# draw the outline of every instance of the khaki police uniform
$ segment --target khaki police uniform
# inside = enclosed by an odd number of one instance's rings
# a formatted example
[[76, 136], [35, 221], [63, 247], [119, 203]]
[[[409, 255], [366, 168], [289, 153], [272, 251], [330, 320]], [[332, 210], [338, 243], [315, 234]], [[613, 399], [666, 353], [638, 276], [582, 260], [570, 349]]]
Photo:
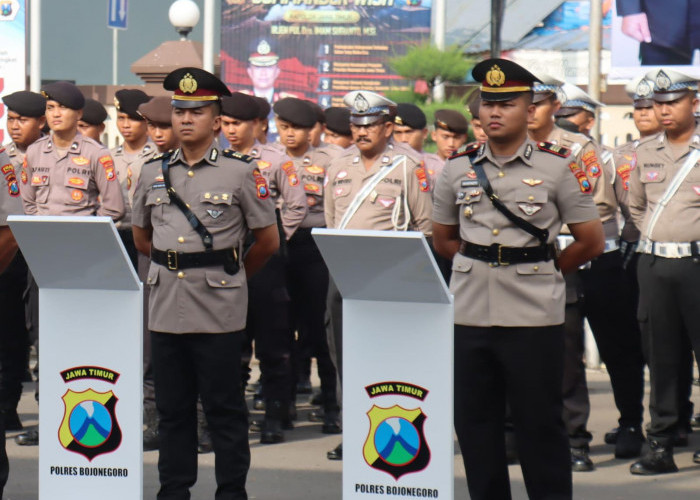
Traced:
[[112, 217], [115, 221], [121, 219], [125, 212], [125, 204], [117, 178], [113, 160], [107, 149], [96, 142], [78, 133], [65, 155], [61, 156], [54, 144], [51, 136], [45, 136], [29, 146], [21, 176], [21, 191], [25, 212], [29, 215], [95, 215]]
[[26, 150], [24, 151], [19, 148], [14, 142], [10, 142], [3, 146], [7, 155], [8, 155], [11, 162], [15, 168], [16, 172], [21, 172], [21, 168], [26, 154]]
[[260, 172], [267, 181], [271, 196], [280, 212], [285, 239], [289, 239], [306, 218], [307, 214], [307, 201], [299, 183], [299, 176], [296, 169], [289, 166], [290, 159], [282, 151], [267, 144], [263, 145], [256, 140], [248, 155], [253, 158]]
[[[268, 192], [259, 195], [255, 184], [261, 177], [254, 164], [227, 157], [217, 148], [212, 146], [208, 150], [203, 163], [191, 169], [180, 157], [179, 149], [169, 158], [172, 185], [214, 237], [214, 250], [231, 247], [242, 249], [247, 229], [266, 227], [275, 223]], [[163, 265], [152, 263], [147, 283], [151, 288], [151, 300], [149, 310], [149, 326], [150, 330], [174, 333], [221, 333], [241, 330], [245, 325], [246, 284], [244, 268], [234, 275], [229, 275], [219, 266], [172, 271]], [[195, 252], [204, 251], [202, 240], [176, 206], [172, 204], [165, 188], [159, 159], [155, 159], [145, 165], [134, 198], [133, 224], [142, 227], [153, 227], [153, 247], [162, 250], [174, 250], [178, 252]], [[208, 298], [204, 309], [200, 300], [204, 295]]]
[[118, 181], [121, 187], [124, 199], [127, 203], [127, 213], [124, 218], [120, 223], [119, 227], [125, 229], [130, 229], [131, 225], [131, 208], [136, 187], [143, 165], [148, 161], [157, 153], [157, 149], [153, 143], [149, 140], [138, 152], [129, 154], [125, 151], [124, 144], [111, 149], [111, 155], [113, 159]]
[[[4, 272], [0, 273], [0, 315], [3, 319], [3, 331], [18, 332], [24, 329], [23, 316], [22, 287], [26, 284], [26, 268], [18, 274], [16, 262], [17, 256]], [[23, 214], [21, 199], [19, 195], [19, 183], [16, 172], [9, 156], [4, 149], [0, 147], [0, 212], [0, 227], [7, 226], [7, 217], [11, 215], [19, 215]], [[14, 395], [4, 394], [2, 400], [3, 406], [0, 418], [0, 435], [4, 435], [5, 429], [5, 416], [7, 411], [16, 411], [17, 402], [21, 393], [21, 379], [18, 393]], [[0, 446], [0, 498], [8, 478], [9, 468], [5, 439]], [[0, 366], [3, 378], [10, 372], [8, 363], [18, 364], [23, 362], [24, 358], [11, 360], [7, 355], [6, 342], [12, 340], [3, 338], [2, 343], [3, 349], [0, 353]], [[20, 310], [20, 314], [12, 313]]]
[[249, 300], [246, 331], [247, 344], [244, 350], [244, 377], [247, 382], [253, 340], [255, 340], [255, 353], [260, 362], [262, 377], [262, 390], [267, 412], [275, 418], [287, 420], [293, 389], [291, 355], [293, 340], [293, 331], [291, 324], [290, 297], [287, 288], [285, 269], [288, 240], [296, 234], [307, 213], [306, 197], [300, 184], [299, 177], [292, 162], [283, 151], [269, 144], [263, 145], [256, 141], [249, 153], [267, 183], [278, 214], [277, 224], [280, 235], [280, 250], [268, 260], [264, 267], [249, 281]]
[[686, 404], [688, 394], [687, 389], [677, 388], [678, 380], [687, 381], [688, 338], [697, 354], [700, 350], [700, 317], [697, 305], [700, 301], [700, 288], [696, 285], [700, 279], [699, 255], [700, 227], [700, 168], [697, 162], [682, 182], [676, 193], [668, 202], [651, 231], [650, 224], [653, 214], [667, 188], [693, 151], [700, 149], [700, 127], [697, 127], [687, 148], [679, 150], [671, 146], [663, 133], [640, 141], [636, 151], [636, 168], [632, 170], [629, 183], [629, 202], [632, 219], [640, 231], [638, 274], [640, 290], [639, 321], [650, 351], [648, 360], [652, 378], [650, 406], [651, 423], [648, 429], [648, 438], [664, 446], [670, 445], [677, 429], [686, 429], [690, 412]]
[[[458, 253], [454, 256], [450, 289], [455, 297], [455, 366], [470, 367], [456, 370], [455, 385], [464, 388], [455, 394], [456, 424], [466, 466], [472, 475], [469, 479], [470, 489], [479, 490], [479, 471], [490, 466], [491, 456], [505, 469], [505, 453], [487, 451], [491, 438], [503, 440], [503, 423], [496, 418], [484, 428], [483, 423], [492, 410], [489, 406], [477, 410], [484, 398], [503, 408], [504, 403], [495, 396], [500, 392], [480, 369], [485, 360], [479, 346], [474, 350], [466, 347], [484, 336], [511, 342], [518, 338], [519, 348], [504, 349], [506, 386], [522, 463], [531, 469], [550, 476], [556, 487], [566, 492], [571, 478], [566, 435], [561, 419], [561, 405], [553, 405], [546, 394], [561, 396], [561, 372], [563, 366], [565, 290], [564, 279], [552, 260], [501, 266], [474, 259]], [[436, 185], [433, 219], [440, 224], [458, 225], [461, 240], [485, 246], [499, 244], [514, 247], [530, 247], [539, 244], [534, 237], [513, 224], [494, 208], [479, 183], [470, 163], [481, 163], [495, 192], [512, 212], [538, 227], [549, 231], [549, 242], [553, 243], [563, 224], [585, 222], [598, 217], [591, 197], [572, 174], [568, 150], [527, 140], [507, 162], [493, 156], [487, 144], [468, 154], [457, 155], [448, 161]], [[549, 375], [534, 373], [527, 363], [538, 364], [538, 358], [553, 371]], [[469, 447], [482, 452], [464, 453]], [[525, 408], [538, 408], [535, 413]], [[482, 425], [475, 424], [483, 418]]]
[[[3, 325], [0, 331], [0, 418], [6, 430], [18, 430], [22, 428], [17, 412], [17, 408], [22, 392], [22, 384], [27, 368], [29, 341], [25, 315], [25, 307], [23, 296], [26, 290], [28, 274], [26, 263], [19, 250], [0, 277], [0, 315]], [[20, 193], [20, 184], [21, 166], [15, 166], [12, 157], [0, 146], [0, 226], [6, 226], [7, 215], [24, 215]], [[2, 457], [0, 454], [0, 486], [2, 481]]]
[[326, 228], [324, 209], [325, 186], [323, 182], [334, 155], [329, 153], [332, 145], [318, 148], [309, 148], [303, 156], [290, 158], [295, 167], [305, 194], [308, 208], [308, 213], [297, 232], [288, 242], [289, 252], [287, 264], [287, 283], [292, 303], [293, 325], [298, 334], [295, 373], [300, 381], [308, 381], [310, 377], [310, 361], [312, 357], [316, 358], [321, 387], [321, 401], [326, 417], [321, 430], [326, 433], [339, 433], [340, 429], [337, 424], [338, 414], [337, 389], [337, 372], [330, 355], [325, 323], [326, 309], [326, 301], [329, 285], [329, 271], [311, 234], [313, 227]]
[[[327, 173], [325, 204], [325, 216], [327, 227], [336, 228], [357, 193], [367, 181], [384, 167], [388, 167], [396, 158], [405, 157], [405, 166], [399, 165], [382, 181], [364, 201], [348, 223], [345, 229], [395, 230], [396, 222], [404, 223], [406, 215], [403, 210], [395, 209], [396, 204], [403, 203], [404, 198], [408, 203], [410, 228], [423, 232], [428, 237], [432, 234], [430, 218], [431, 210], [431, 200], [428, 181], [420, 167], [420, 156], [407, 147], [403, 148], [389, 144], [369, 170], [365, 169], [358, 149], [354, 145], [342, 156], [332, 161]], [[399, 211], [399, 218], [392, 221], [392, 213]]]

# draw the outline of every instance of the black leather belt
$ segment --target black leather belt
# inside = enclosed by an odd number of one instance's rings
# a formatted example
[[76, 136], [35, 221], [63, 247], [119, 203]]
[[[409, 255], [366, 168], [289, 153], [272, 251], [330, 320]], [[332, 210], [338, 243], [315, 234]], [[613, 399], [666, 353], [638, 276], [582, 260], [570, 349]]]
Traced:
[[498, 244], [493, 244], [489, 246], [481, 245], [465, 241], [461, 241], [459, 253], [467, 257], [504, 266], [512, 264], [548, 261], [556, 257], [556, 249], [554, 244], [549, 244], [541, 246], [529, 247], [511, 247]]
[[227, 249], [214, 250], [207, 252], [194, 252], [188, 253], [171, 250], [164, 251], [154, 248], [151, 249], [151, 261], [164, 266], [173, 271], [181, 269], [215, 266], [221, 265], [226, 266], [234, 262], [238, 265], [237, 250], [232, 247]]

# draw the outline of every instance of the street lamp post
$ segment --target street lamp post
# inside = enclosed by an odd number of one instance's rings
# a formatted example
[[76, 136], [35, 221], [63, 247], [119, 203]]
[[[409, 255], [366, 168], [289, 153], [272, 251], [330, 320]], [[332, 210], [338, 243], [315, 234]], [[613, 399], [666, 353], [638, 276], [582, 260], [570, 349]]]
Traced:
[[199, 22], [200, 16], [199, 6], [192, 0], [177, 0], [169, 7], [169, 20], [181, 37], [180, 40], [185, 41], [195, 25]]

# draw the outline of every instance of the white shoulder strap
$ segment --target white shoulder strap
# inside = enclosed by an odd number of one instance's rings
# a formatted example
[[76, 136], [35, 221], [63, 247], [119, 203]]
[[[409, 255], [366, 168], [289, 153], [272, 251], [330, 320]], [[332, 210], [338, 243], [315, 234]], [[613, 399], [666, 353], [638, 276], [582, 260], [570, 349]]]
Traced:
[[652, 214], [647, 231], [647, 238], [652, 241], [652, 232], [660, 216], [664, 209], [680, 187], [683, 182], [693, 168], [700, 157], [700, 149], [694, 149], [690, 152], [689, 156], [667, 187], [662, 197], [659, 201]]
[[406, 157], [403, 155], [396, 156], [391, 164], [385, 167], [381, 167], [379, 171], [369, 180], [355, 196], [336, 229], [344, 229], [350, 221], [365, 200], [379, 183], [387, 176], [399, 165], [403, 162], [405, 165]]

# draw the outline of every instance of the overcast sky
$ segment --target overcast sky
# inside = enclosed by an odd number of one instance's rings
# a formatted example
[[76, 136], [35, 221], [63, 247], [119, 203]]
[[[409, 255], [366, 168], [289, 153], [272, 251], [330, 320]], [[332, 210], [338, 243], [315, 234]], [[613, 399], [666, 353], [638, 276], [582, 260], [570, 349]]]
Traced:
[[[42, 80], [74, 80], [78, 84], [112, 84], [112, 30], [107, 28], [107, 18], [108, 0], [43, 0], [42, 5]], [[168, 19], [168, 9], [174, 0], [128, 0], [128, 29], [119, 32], [118, 84], [138, 84], [143, 82], [130, 71], [131, 64], [167, 40], [178, 40], [178, 36]], [[221, 11], [221, 0], [215, 0], [215, 49], [218, 54], [220, 44], [219, 30]], [[200, 21], [189, 37], [201, 42], [203, 21], [201, 16]], [[203, 0], [194, 0], [200, 8], [200, 14], [203, 15]]]

